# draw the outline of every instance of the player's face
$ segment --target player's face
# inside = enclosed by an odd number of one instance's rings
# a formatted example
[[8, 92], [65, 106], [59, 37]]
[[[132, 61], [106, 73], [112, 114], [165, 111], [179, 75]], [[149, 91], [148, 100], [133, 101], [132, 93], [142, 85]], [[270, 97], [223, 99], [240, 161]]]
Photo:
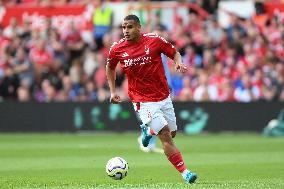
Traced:
[[140, 36], [140, 32], [141, 26], [138, 24], [133, 20], [124, 20], [122, 24], [122, 28], [124, 36], [127, 41], [138, 41], [138, 40]]

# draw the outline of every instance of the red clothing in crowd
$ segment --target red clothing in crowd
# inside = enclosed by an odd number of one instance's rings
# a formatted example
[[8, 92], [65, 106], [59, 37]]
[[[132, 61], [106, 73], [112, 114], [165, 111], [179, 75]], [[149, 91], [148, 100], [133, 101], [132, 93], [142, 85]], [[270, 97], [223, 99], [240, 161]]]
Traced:
[[42, 50], [35, 48], [31, 50], [30, 54], [30, 58], [34, 64], [38, 65], [49, 66], [52, 61], [53, 57], [51, 53], [46, 50]]

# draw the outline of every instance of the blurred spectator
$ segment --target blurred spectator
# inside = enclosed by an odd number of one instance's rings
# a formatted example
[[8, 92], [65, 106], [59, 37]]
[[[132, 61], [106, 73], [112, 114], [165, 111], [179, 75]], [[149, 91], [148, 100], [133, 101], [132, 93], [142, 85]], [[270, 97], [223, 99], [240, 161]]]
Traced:
[[97, 90], [96, 92], [96, 87], [93, 81], [89, 80], [88, 80], [86, 84], [86, 90], [87, 100], [92, 101], [97, 101], [98, 99]]
[[28, 88], [23, 86], [22, 86], [17, 89], [17, 93], [18, 101], [21, 102], [29, 102], [31, 99], [30, 92]]
[[209, 20], [211, 21], [207, 23], [207, 31], [208, 35], [213, 41], [214, 45], [218, 45], [221, 42], [223, 34], [223, 30], [220, 26], [216, 18], [212, 17], [212, 20]]
[[64, 47], [64, 42], [62, 41], [60, 37], [60, 33], [55, 29], [51, 29], [49, 32], [48, 37], [48, 41], [47, 41], [49, 49], [51, 50], [52, 56], [53, 54], [55, 64], [57, 65], [66, 72], [68, 70], [68, 66], [66, 54], [64, 50], [65, 46]]
[[184, 53], [183, 60], [184, 64], [188, 66], [192, 66], [199, 67], [199, 68], [203, 67], [202, 64], [202, 58], [201, 56], [197, 54], [192, 46], [188, 45], [187, 47], [186, 45], [185, 51], [185, 55]]
[[113, 42], [112, 39], [112, 35], [110, 33], [106, 33], [103, 38], [103, 46], [100, 50], [100, 51], [98, 52], [103, 53], [103, 54], [106, 58], [108, 55], [109, 50]]
[[215, 14], [218, 7], [218, 4], [219, 0], [202, 0], [202, 6], [200, 6], [209, 13], [211, 14]]
[[81, 36], [80, 32], [75, 26], [74, 22], [71, 22], [70, 25], [70, 29], [64, 33], [64, 38], [63, 36], [65, 46], [67, 49], [69, 54], [68, 55], [68, 59], [69, 67], [75, 59], [81, 58], [82, 55], [84, 50], [84, 43]]
[[43, 78], [48, 76], [50, 72], [51, 74], [54, 68], [55, 70], [56, 65], [54, 63], [53, 58], [54, 58], [52, 54], [46, 47], [46, 42], [44, 39], [40, 39], [39, 41], [38, 39], [36, 46], [31, 50], [29, 55], [31, 62], [32, 62], [35, 69], [35, 76], [36, 82], [40, 83], [42, 79]]
[[18, 25], [18, 21], [17, 21], [16, 17], [12, 17], [10, 20], [9, 24], [8, 26], [4, 28], [3, 35], [6, 37], [10, 39], [14, 37], [14, 36], [18, 36], [22, 34], [23, 34], [23, 29]]
[[75, 93], [73, 97], [76, 97], [72, 100], [77, 100], [78, 95], [80, 90], [83, 88], [84, 74], [83, 68], [82, 66], [82, 62], [79, 60], [74, 60], [70, 69], [69, 76], [70, 74], [70, 79], [72, 83], [73, 87], [72, 87]]
[[165, 25], [162, 21], [161, 13], [162, 14], [161, 10], [159, 10], [155, 12], [153, 20], [151, 18], [152, 23], [151, 24], [151, 29], [150, 33], [151, 32], [156, 29], [159, 28], [159, 30], [163, 31], [167, 31], [168, 30], [168, 26], [167, 28], [166, 23]]
[[94, 28], [93, 29], [93, 33], [97, 50], [100, 50], [103, 46], [103, 39], [104, 35], [110, 31], [112, 31], [111, 30], [113, 26], [113, 13], [112, 9], [108, 6], [106, 5], [104, 0], [97, 0], [95, 6], [95, 11], [93, 17], [93, 24]]
[[[221, 102], [228, 101], [246, 102], [257, 101], [284, 101], [284, 24], [276, 17], [266, 17], [264, 23], [261, 27], [251, 19], [246, 19], [230, 14], [230, 24], [227, 28], [223, 28], [218, 24], [215, 13], [217, 0], [190, 0], [213, 14], [204, 18], [195, 10], [190, 10], [185, 18], [178, 14], [174, 19], [173, 28], [168, 28], [167, 22], [162, 22], [164, 14], [156, 9], [150, 14], [154, 14], [149, 32], [154, 32], [172, 42], [182, 54], [184, 63], [190, 68], [184, 75], [174, 72], [174, 66], [166, 57], [162, 57], [174, 100], [179, 101], [217, 101]], [[27, 18], [20, 26], [14, 16], [7, 27], [0, 27], [0, 98], [5, 99], [16, 99], [22, 101], [36, 100], [40, 102], [59, 101], [109, 101], [109, 92], [106, 88], [105, 64], [109, 49], [113, 42], [119, 40], [122, 36], [120, 26], [112, 26], [113, 13], [112, 9], [106, 6], [105, 1], [80, 0], [21, 0], [23, 1], [0, 1], [0, 9], [2, 2], [9, 6], [14, 6], [18, 3], [25, 5], [57, 6], [71, 4], [89, 5], [91, 9], [98, 3], [93, 19], [95, 26], [87, 32], [95, 34], [91, 37], [91, 42], [85, 40], [83, 32], [73, 23], [65, 30], [61, 28], [57, 29], [53, 27], [51, 19], [47, 19], [45, 30], [33, 29], [31, 22]], [[128, 85], [122, 72], [118, 70], [116, 81], [118, 92], [123, 100], [129, 100], [127, 94]]]
[[98, 93], [98, 101], [101, 102], [108, 100], [109, 100], [110, 95], [109, 94], [107, 90], [102, 88], [99, 88], [98, 91], [97, 95]]
[[234, 97], [237, 101], [242, 102], [246, 102], [255, 101], [259, 99], [260, 97], [260, 92], [258, 88], [252, 84], [250, 80], [250, 76], [247, 74], [246, 74], [242, 76], [240, 85], [238, 85], [234, 93]]
[[193, 95], [193, 99], [196, 101], [217, 101], [218, 94], [217, 87], [214, 85], [212, 85], [209, 83], [208, 76], [205, 72], [201, 72], [199, 76], [199, 78], [198, 82], [199, 82], [197, 87], [194, 91]]
[[25, 5], [30, 5], [35, 6], [39, 5], [40, 1], [41, 0], [16, 0], [16, 1], [19, 5], [21, 3]]
[[20, 83], [20, 85], [25, 86], [30, 90], [34, 82], [34, 70], [33, 66], [26, 53], [24, 49], [20, 47], [17, 50], [15, 58], [12, 60], [11, 65], [11, 69], [13, 73], [17, 75]]
[[96, 54], [93, 49], [89, 48], [87, 48], [84, 55], [83, 62], [83, 67], [84, 71], [87, 75], [90, 79], [91, 78], [94, 72], [94, 71], [98, 66], [96, 59]]
[[94, 73], [94, 78], [93, 78], [98, 88], [99, 89], [104, 88], [106, 86], [106, 82], [105, 65], [105, 57], [102, 56], [102, 54], [97, 54], [96, 58], [98, 66]]
[[178, 99], [181, 101], [192, 101], [193, 99], [193, 95], [192, 90], [190, 85], [190, 81], [189, 77], [184, 77], [183, 80], [183, 87], [181, 91], [180, 92]]
[[69, 75], [64, 75], [62, 78], [61, 83], [62, 81], [62, 86], [61, 90], [60, 90], [58, 95], [57, 98], [58, 101], [75, 101], [76, 99], [76, 93], [74, 89], [73, 84]]
[[48, 79], [44, 79], [41, 84], [41, 88], [40, 89], [36, 91], [35, 95], [35, 99], [40, 102], [49, 102], [56, 101], [56, 92], [55, 88], [52, 84]]
[[23, 23], [22, 29], [23, 31], [20, 37], [23, 39], [23, 42], [27, 42], [31, 37], [31, 25], [30, 21], [26, 20], [24, 20]]
[[8, 99], [12, 99], [16, 97], [16, 90], [19, 84], [17, 77], [14, 75], [12, 69], [10, 68], [11, 60], [7, 50], [6, 49], [2, 49], [3, 52], [1, 53], [0, 62], [0, 96], [1, 96]]

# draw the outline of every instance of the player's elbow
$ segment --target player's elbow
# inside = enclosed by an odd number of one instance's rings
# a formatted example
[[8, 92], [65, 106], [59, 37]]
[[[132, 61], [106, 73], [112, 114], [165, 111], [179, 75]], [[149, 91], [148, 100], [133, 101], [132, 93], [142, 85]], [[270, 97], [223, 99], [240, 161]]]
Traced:
[[179, 52], [177, 50], [174, 55], [174, 58], [175, 60], [181, 58], [181, 56]]
[[106, 66], [106, 70], [113, 71], [115, 71], [115, 67], [113, 67], [108, 64]]
[[180, 53], [177, 51], [176, 52], [174, 56], [174, 59], [173, 59], [175, 63], [180, 62], [182, 62], [182, 58]]

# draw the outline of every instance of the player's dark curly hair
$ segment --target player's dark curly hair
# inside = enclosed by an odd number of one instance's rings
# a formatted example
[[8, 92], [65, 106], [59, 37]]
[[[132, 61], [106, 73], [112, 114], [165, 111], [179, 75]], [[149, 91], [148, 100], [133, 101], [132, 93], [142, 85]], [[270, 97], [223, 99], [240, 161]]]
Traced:
[[127, 15], [124, 19], [124, 21], [128, 20], [132, 20], [136, 23], [140, 25], [140, 19], [135, 15]]

